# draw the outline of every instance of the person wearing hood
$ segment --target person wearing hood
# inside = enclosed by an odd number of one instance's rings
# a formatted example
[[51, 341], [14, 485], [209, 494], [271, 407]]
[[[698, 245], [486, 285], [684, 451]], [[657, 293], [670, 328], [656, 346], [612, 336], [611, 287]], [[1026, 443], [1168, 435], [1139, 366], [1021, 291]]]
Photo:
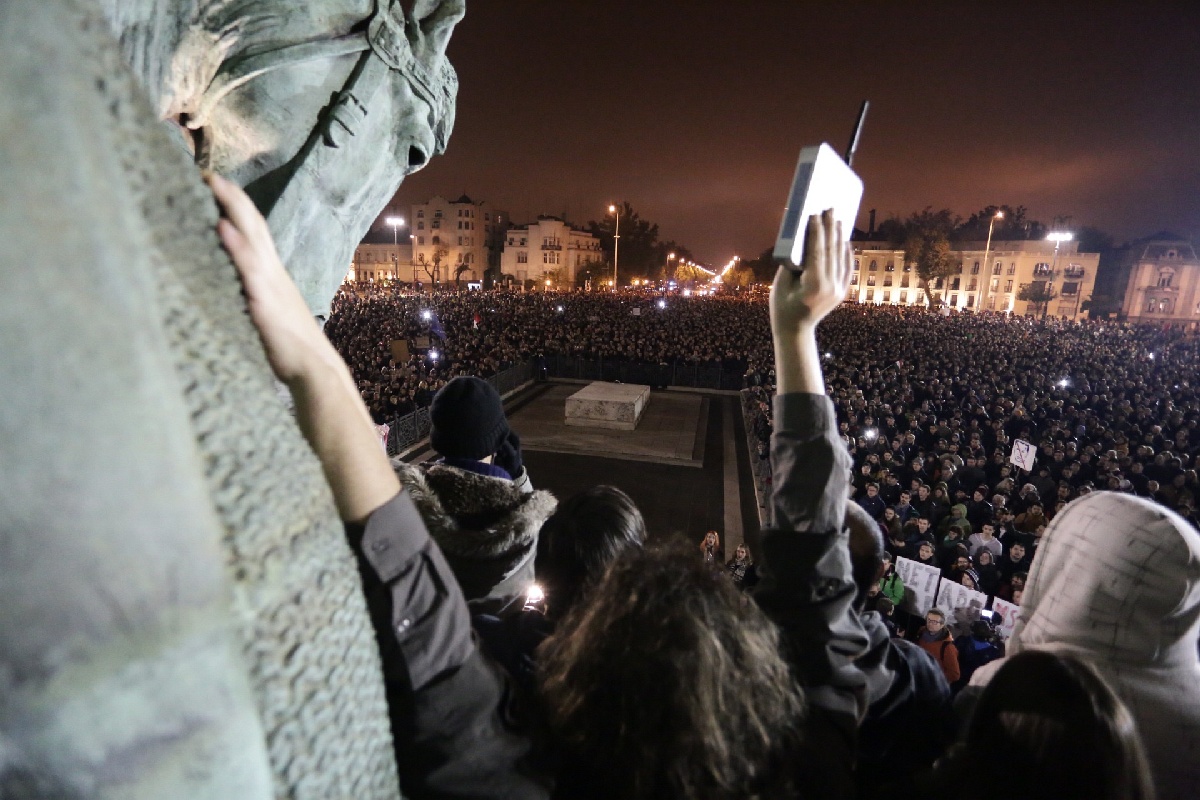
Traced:
[[[1019, 615], [1007, 648], [1010, 655], [1032, 650], [1072, 655], [1088, 660], [1132, 712], [1150, 760], [1159, 800], [1179, 800], [1200, 796], [1200, 656], [1196, 650], [1200, 632], [1200, 534], [1176, 514], [1145, 499], [1118, 493], [1094, 492], [1072, 502], [1049, 526], [1026, 584]], [[968, 691], [986, 686], [1004, 660], [977, 669]]]
[[945, 535], [950, 527], [956, 525], [962, 529], [963, 536], [964, 540], [973, 533], [973, 528], [967, 518], [967, 506], [962, 503], [956, 503], [950, 507], [950, 515], [939, 523], [939, 532]]
[[435, 396], [430, 411], [432, 426], [430, 445], [442, 458], [429, 466], [407, 464], [397, 459], [392, 462], [398, 478], [410, 495], [435, 542], [440, 546], [468, 601], [493, 601], [523, 594], [534, 578], [534, 564], [539, 529], [556, 508], [555, 498], [547, 491], [534, 491], [521, 461], [519, 437], [509, 427], [498, 392], [486, 381], [476, 377], [460, 376], [447, 383]]

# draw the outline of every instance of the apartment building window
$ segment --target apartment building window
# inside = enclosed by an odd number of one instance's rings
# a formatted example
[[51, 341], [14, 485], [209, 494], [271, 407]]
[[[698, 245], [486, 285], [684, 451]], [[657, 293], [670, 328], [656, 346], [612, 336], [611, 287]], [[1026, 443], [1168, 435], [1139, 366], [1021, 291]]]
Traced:
[[962, 261], [957, 264], [957, 268], [956, 270], [957, 274], [962, 274], [964, 269]]
[[891, 292], [889, 291], [884, 291], [882, 297], [882, 303], [890, 303]]
[[860, 259], [856, 258], [855, 257], [853, 265], [853, 269], [856, 271], [860, 269]]
[[916, 294], [916, 303], [924, 303], [925, 299], [924, 290], [918, 290]]
[[1010, 279], [1011, 280], [1006, 280], [1004, 289], [1005, 293], [1011, 293], [1013, 290], [1013, 285], [1014, 281]]
[[949, 305], [953, 307], [957, 307], [958, 301], [958, 294], [950, 294]]
[[440, 229], [440, 221], [435, 219], [431, 224], [431, 229]]
[[903, 275], [901, 279], [900, 285], [903, 289], [910, 286], [910, 277], [907, 275]]
[[871, 275], [867, 277], [867, 286], [876, 286], [876, 276]]
[[457, 237], [457, 242], [458, 246], [463, 246], [463, 239], [462, 235]]
[[934, 288], [939, 289], [943, 288], [944, 284], [944, 279], [945, 278], [941, 277], [936, 278]]
[[989, 298], [988, 307], [989, 310], [994, 310], [996, 303], [996, 298], [993, 296]]
[[418, 245], [423, 245], [425, 244], [425, 240], [423, 236], [419, 236], [417, 240], [418, 241]]
[[869, 267], [869, 271], [877, 271], [878, 265], [876, 260], [871, 260]]
[[866, 302], [873, 302], [874, 298], [874, 289], [868, 289], [866, 293]]
[[889, 275], [884, 275], [883, 286], [888, 287], [892, 286], [892, 277]]
[[1173, 280], [1173, 272], [1165, 271], [1160, 273], [1157, 286], [1160, 288], [1170, 288]]
[[1069, 282], [1065, 281], [1062, 286], [1061, 295], [1066, 296], [1073, 296], [1077, 294], [1079, 283], [1077, 282]]
[[1007, 275], [1015, 275], [1016, 269], [1016, 262], [1010, 262], [1010, 264], [1007, 271]]
[[993, 270], [993, 275], [1001, 275], [1003, 266], [1001, 261], [997, 260], [994, 265]]
[[424, 218], [425, 213], [423, 209], [417, 211], [417, 217], [420, 218]]
[[971, 278], [968, 283], [968, 291], [976, 291], [978, 287], [977, 286], [977, 278]]
[[994, 292], [998, 291], [999, 285], [999, 278], [993, 278], [990, 283], [990, 291]]
[[440, 236], [433, 236], [432, 239], [432, 244], [436, 245], [441, 244], [441, 241]]
[[899, 303], [907, 303], [907, 297], [908, 293], [905, 291], [901, 291], [899, 294]]
[[522, 264], [528, 263], [528, 253], [524, 251], [517, 252], [517, 263]]
[[893, 272], [895, 268], [894, 262], [888, 261], [885, 266], [885, 272]]
[[961, 279], [957, 277], [952, 279], [950, 289], [952, 290], [956, 290], [960, 289]]
[[971, 272], [972, 275], [977, 275], [980, 271], [980, 261], [974, 261], [973, 266]]
[[850, 284], [853, 285], [857, 285], [859, 282], [859, 274], [852, 274]]
[[966, 306], [969, 308], [973, 308], [975, 303], [975, 295], [968, 295], [966, 299]]

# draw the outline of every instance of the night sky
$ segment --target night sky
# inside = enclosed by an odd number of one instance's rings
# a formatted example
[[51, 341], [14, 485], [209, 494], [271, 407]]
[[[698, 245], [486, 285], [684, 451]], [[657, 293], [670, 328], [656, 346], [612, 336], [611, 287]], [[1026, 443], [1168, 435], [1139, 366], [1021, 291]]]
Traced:
[[1026, 206], [1043, 223], [1068, 214], [1071, 226], [1095, 225], [1124, 241], [1166, 229], [1200, 240], [1200, 3], [1123, 3], [779, 2], [678, 0], [468, 0], [467, 17], [454, 34], [449, 53], [461, 79], [456, 125], [447, 153], [404, 183], [395, 202], [406, 204], [465, 193], [510, 212], [518, 224], [547, 212], [581, 225], [621, 198], [660, 226], [660, 237], [684, 243], [705, 261], [722, 263], [735, 253], [750, 258], [772, 245], [799, 148], [824, 140], [843, 150], [862, 98], [872, 103], [855, 166], [867, 185], [859, 224], [865, 228], [867, 209], [878, 208], [878, 220], [931, 206], [967, 215], [990, 203]]

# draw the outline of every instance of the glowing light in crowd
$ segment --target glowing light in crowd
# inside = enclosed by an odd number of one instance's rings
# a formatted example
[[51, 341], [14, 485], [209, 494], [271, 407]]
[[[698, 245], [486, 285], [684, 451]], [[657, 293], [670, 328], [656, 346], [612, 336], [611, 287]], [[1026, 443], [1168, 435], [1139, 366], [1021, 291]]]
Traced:
[[682, 293], [684, 297], [690, 297], [692, 293], [692, 289], [684, 289]]
[[526, 594], [526, 603], [531, 603], [535, 604], [544, 601], [545, 595], [543, 588], [538, 583], [531, 583], [527, 589]]
[[556, 306], [556, 311], [559, 313], [563, 313], [565, 308], [561, 305], [557, 305], [559, 306]]
[[1063, 378], [1058, 382], [1058, 386], [1061, 387], [1066, 387], [1069, 385], [1069, 381], [1067, 378]]
[[438, 350], [429, 350], [429, 357], [432, 361], [436, 361], [440, 358]]
[[666, 307], [666, 301], [661, 299], [657, 301], [657, 307], [660, 309], [665, 309]]
[[432, 316], [432, 312], [427, 309], [423, 309], [420, 314], [422, 320], [429, 321]]
[[1155, 353], [1151, 352], [1149, 355], [1150, 360], [1154, 360], [1155, 358]]
[[876, 440], [878, 433], [876, 429], [871, 428], [864, 431], [864, 438], [869, 441]]

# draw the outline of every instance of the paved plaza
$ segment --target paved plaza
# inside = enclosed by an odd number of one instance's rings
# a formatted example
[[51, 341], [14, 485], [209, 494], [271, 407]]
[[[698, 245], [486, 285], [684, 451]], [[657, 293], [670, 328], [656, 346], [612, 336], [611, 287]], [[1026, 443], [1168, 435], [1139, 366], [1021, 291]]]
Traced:
[[[635, 431], [600, 430], [567, 426], [564, 421], [565, 400], [584, 384], [551, 382], [520, 391], [505, 402], [511, 425], [521, 436], [524, 460], [534, 485], [565, 499], [580, 490], [598, 484], [614, 485], [630, 495], [645, 515], [652, 537], [678, 533], [698, 542], [705, 531], [714, 528], [723, 534], [727, 556], [743, 537], [757, 531], [758, 519], [738, 397], [733, 395], [654, 390], [642, 420]], [[435, 456], [425, 447], [408, 458], [417, 462]]]

